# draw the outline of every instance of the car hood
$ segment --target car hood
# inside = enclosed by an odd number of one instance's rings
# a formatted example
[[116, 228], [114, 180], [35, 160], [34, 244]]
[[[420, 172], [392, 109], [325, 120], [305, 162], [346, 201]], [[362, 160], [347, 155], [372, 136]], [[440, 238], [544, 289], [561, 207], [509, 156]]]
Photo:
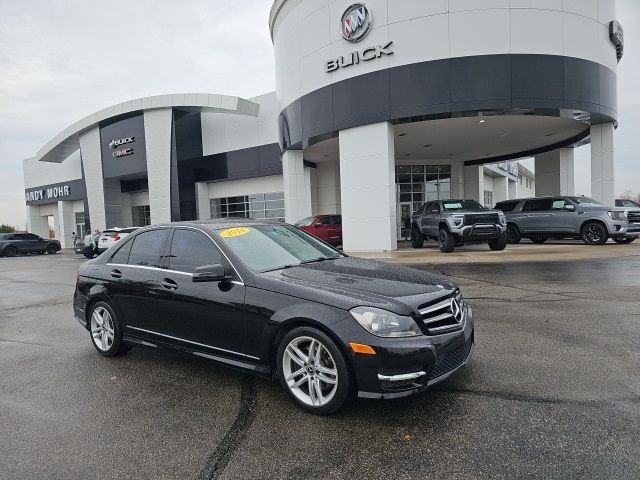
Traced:
[[371, 306], [384, 309], [402, 315], [416, 314], [419, 306], [425, 303], [451, 294], [458, 286], [442, 276], [414, 269], [356, 257], [342, 257], [342, 258], [281, 269], [256, 275], [256, 287], [307, 300], [325, 304], [348, 310], [357, 306]]

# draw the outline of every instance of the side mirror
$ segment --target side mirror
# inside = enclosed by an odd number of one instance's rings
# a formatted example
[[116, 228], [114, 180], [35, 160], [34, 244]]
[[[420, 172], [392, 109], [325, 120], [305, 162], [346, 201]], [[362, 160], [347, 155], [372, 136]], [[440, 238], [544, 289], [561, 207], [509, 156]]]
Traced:
[[194, 282], [212, 282], [229, 281], [232, 277], [224, 266], [220, 264], [214, 264], [216, 265], [211, 265], [199, 267], [194, 270], [192, 280]]
[[568, 204], [564, 206], [566, 211], [574, 212], [575, 210], [575, 206], [571, 204]]

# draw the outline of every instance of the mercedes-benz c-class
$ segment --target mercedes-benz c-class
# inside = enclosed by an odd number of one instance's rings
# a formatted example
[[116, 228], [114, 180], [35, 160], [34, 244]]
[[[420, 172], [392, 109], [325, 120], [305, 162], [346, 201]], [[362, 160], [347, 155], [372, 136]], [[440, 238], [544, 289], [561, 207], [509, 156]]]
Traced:
[[79, 269], [73, 304], [76, 319], [86, 328], [97, 352], [106, 357], [124, 354], [131, 346], [168, 347], [233, 368], [278, 379], [289, 396], [303, 409], [318, 414], [332, 414], [354, 397], [386, 399], [418, 393], [458, 372], [469, 360], [474, 344], [474, 323], [472, 310], [455, 284], [441, 276], [414, 269], [346, 255], [305, 232], [284, 223], [242, 219], [195, 222], [184, 222], [148, 227], [135, 232], [94, 260], [85, 262]]

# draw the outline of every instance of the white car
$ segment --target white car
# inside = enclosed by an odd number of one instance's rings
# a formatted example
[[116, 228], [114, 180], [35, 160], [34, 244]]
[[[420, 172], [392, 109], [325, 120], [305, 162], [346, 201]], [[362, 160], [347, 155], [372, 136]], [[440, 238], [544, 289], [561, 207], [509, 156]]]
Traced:
[[105, 251], [112, 246], [127, 236], [131, 233], [138, 229], [138, 227], [133, 227], [121, 228], [115, 227], [117, 228], [107, 229], [103, 231], [98, 240], [98, 251], [101, 253]]

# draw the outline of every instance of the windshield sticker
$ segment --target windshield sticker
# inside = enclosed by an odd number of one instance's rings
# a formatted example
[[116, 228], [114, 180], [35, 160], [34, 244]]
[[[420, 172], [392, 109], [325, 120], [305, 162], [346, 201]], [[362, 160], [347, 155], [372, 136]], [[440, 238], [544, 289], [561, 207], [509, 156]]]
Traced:
[[227, 238], [241, 236], [246, 234], [251, 230], [247, 227], [234, 227], [236, 228], [231, 228], [224, 230], [219, 234], [223, 238]]

